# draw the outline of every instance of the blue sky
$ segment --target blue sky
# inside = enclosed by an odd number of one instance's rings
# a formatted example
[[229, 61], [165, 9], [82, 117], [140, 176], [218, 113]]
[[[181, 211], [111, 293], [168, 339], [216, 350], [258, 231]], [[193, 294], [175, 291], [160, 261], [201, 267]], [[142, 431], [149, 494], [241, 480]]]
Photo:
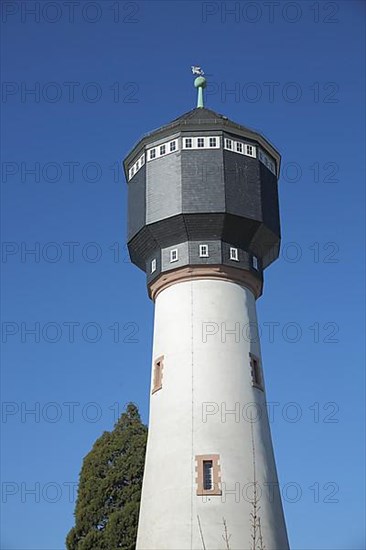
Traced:
[[2, 267], [4, 288], [2, 299], [2, 443], [2, 549], [60, 550], [73, 521], [74, 489], [83, 459], [103, 430], [109, 430], [127, 401], [135, 401], [147, 422], [153, 306], [147, 297], [144, 274], [129, 263], [126, 253], [126, 184], [118, 165], [139, 137], [196, 106], [189, 65], [202, 64], [208, 76], [207, 106], [244, 125], [261, 130], [277, 147], [283, 156], [280, 195], [283, 247], [279, 260], [266, 271], [264, 296], [258, 302], [268, 402], [275, 402], [272, 429], [291, 547], [297, 550], [363, 549], [364, 376], [363, 372], [364, 185], [364, 35], [365, 5], [362, 1], [316, 2], [111, 2], [78, 2], [73, 11], [62, 2], [2, 2], [2, 137], [6, 138], [2, 151]]

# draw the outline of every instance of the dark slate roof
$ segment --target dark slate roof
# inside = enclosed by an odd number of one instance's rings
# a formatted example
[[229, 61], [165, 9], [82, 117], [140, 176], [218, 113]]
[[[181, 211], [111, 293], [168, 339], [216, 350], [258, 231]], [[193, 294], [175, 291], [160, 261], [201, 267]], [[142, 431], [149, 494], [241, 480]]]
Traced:
[[254, 131], [236, 123], [228, 119], [229, 118], [212, 110], [204, 108], [194, 108], [165, 125], [154, 131], [150, 132], [146, 135], [144, 137], [155, 135], [166, 130], [171, 130], [178, 126], [185, 126], [190, 129], [198, 126], [200, 127], [204, 125], [211, 126], [220, 125], [231, 126], [236, 129], [241, 129], [248, 132], [252, 132]]
[[231, 120], [227, 117], [212, 110], [204, 108], [194, 108], [175, 119], [169, 123], [144, 135], [142, 139], [136, 144], [127, 156], [125, 160], [125, 164], [131, 160], [141, 146], [147, 144], [153, 140], [166, 137], [175, 131], [182, 131], [217, 130], [219, 129], [234, 133], [258, 141], [268, 149], [279, 162], [280, 160], [280, 155], [277, 150], [271, 143], [260, 131], [248, 128]]

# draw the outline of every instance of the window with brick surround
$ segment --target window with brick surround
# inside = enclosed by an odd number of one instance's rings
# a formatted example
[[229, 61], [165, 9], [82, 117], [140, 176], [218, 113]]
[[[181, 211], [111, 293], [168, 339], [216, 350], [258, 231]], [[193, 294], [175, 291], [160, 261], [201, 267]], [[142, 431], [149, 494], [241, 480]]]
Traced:
[[164, 358], [165, 357], [161, 356], [154, 361], [153, 382], [152, 394], [153, 394], [162, 388], [163, 368], [163, 362]]
[[264, 389], [262, 371], [261, 367], [260, 360], [258, 357], [251, 353], [250, 354], [250, 364], [251, 368], [252, 384], [255, 387], [263, 391]]
[[221, 482], [220, 461], [220, 456], [216, 453], [211, 455], [196, 455], [196, 493], [198, 496], [205, 495], [221, 495], [221, 490], [220, 486]]

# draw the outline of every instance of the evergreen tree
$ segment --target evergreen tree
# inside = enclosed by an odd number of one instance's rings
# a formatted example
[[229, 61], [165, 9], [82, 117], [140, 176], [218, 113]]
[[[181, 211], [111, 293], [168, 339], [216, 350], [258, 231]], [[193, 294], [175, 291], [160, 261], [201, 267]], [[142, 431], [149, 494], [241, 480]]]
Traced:
[[80, 475], [77, 501], [75, 511], [75, 525], [67, 535], [66, 544], [68, 550], [113, 550], [117, 549], [134, 550], [135, 546], [147, 437], [147, 427], [142, 424], [138, 410], [134, 404], [130, 403], [111, 432], [105, 432], [95, 443], [92, 449], [84, 459]]

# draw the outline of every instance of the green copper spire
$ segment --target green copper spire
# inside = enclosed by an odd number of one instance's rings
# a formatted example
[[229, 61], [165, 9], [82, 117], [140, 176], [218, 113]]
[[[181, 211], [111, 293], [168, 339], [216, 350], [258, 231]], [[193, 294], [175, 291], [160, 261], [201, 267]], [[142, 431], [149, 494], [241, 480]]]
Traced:
[[198, 75], [199, 75], [194, 81], [194, 86], [198, 89], [197, 104], [197, 108], [202, 108], [204, 107], [204, 103], [203, 90], [206, 86], [207, 84], [206, 79], [202, 76], [204, 75], [204, 71], [200, 67], [196, 66], [192, 66], [192, 73]]

